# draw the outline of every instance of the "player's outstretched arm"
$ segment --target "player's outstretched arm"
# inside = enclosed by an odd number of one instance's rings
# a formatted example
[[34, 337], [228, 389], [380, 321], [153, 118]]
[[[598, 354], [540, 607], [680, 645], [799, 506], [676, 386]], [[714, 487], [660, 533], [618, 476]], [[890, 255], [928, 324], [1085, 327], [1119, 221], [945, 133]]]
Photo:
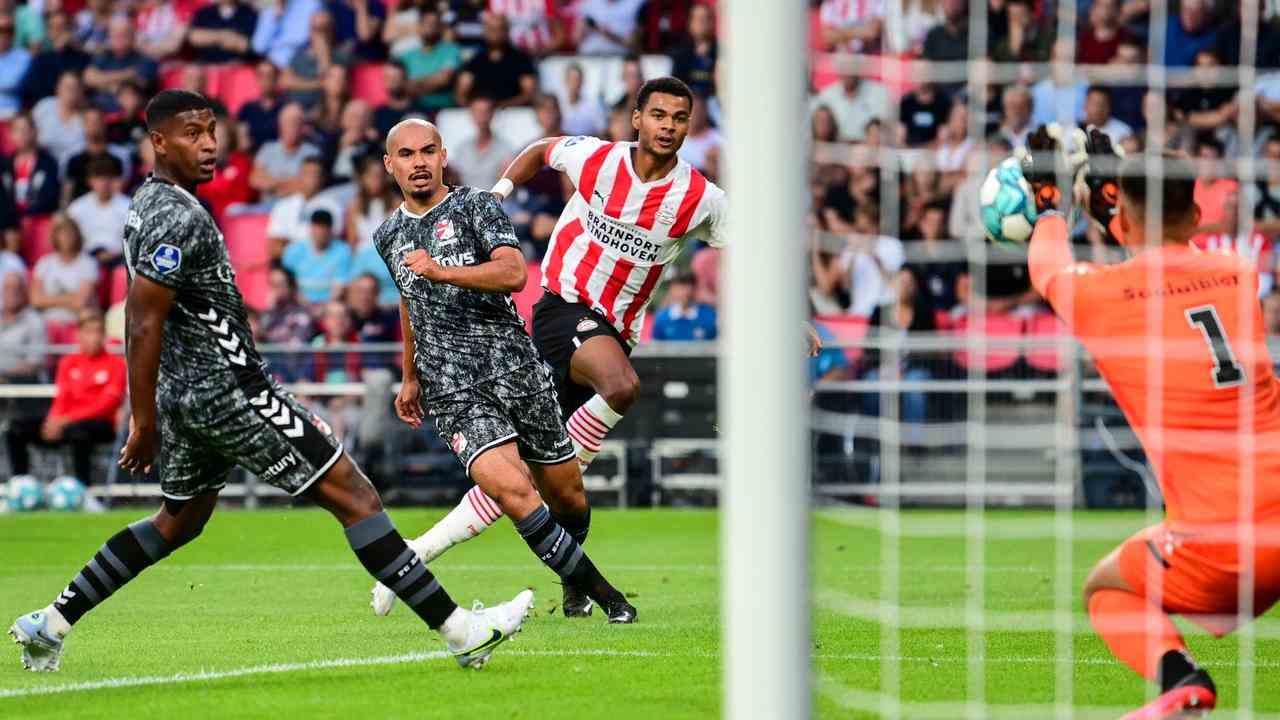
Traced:
[[529, 181], [540, 170], [547, 164], [547, 154], [552, 146], [562, 138], [558, 136], [545, 138], [534, 142], [524, 149], [509, 165], [491, 191], [504, 201], [516, 187]]
[[169, 313], [176, 293], [172, 289], [139, 275], [135, 275], [126, 300], [127, 338], [126, 351], [132, 416], [129, 438], [121, 452], [119, 466], [130, 473], [147, 472], [156, 454], [156, 392], [162, 340], [163, 325]]
[[415, 250], [406, 255], [403, 263], [417, 274], [431, 281], [449, 284], [462, 288], [483, 292], [508, 293], [522, 291], [527, 281], [527, 266], [522, 252], [516, 247], [502, 246], [492, 250], [489, 261], [469, 266], [442, 266], [423, 250]]

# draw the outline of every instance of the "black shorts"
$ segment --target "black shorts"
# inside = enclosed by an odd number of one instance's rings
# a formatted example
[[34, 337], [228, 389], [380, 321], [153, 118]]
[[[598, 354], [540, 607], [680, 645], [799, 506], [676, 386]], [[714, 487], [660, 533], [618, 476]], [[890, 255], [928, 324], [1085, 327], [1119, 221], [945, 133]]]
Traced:
[[262, 373], [243, 373], [235, 387], [216, 394], [190, 389], [166, 394], [165, 402], [157, 409], [161, 448], [156, 462], [164, 497], [181, 500], [222, 489], [233, 466], [238, 465], [255, 474], [260, 480], [296, 496], [302, 493], [339, 460], [344, 449], [328, 424], [297, 401], [290, 393]]
[[565, 420], [596, 393], [592, 388], [577, 384], [570, 378], [570, 365], [573, 354], [587, 339], [598, 336], [609, 336], [617, 342], [625, 354], [629, 356], [632, 348], [603, 315], [581, 303], [569, 303], [556, 294], [546, 292], [534, 307], [532, 337], [538, 352], [552, 369], [562, 415]]
[[471, 464], [485, 451], [509, 442], [515, 442], [522, 458], [528, 462], [547, 465], [559, 464], [574, 459], [574, 449], [559, 414], [554, 384], [550, 371], [544, 364], [534, 362], [480, 385], [426, 400], [423, 404], [434, 423], [441, 440], [452, 449], [470, 477]]

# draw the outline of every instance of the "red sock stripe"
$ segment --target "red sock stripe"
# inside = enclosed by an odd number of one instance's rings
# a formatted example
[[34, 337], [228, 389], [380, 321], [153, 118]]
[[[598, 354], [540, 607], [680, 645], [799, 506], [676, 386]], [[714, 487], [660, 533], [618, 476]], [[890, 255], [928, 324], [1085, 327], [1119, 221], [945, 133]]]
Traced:
[[600, 446], [597, 441], [589, 435], [585, 433], [575, 424], [571, 418], [568, 428], [568, 432], [573, 439], [577, 440], [579, 444], [586, 446], [590, 450], [594, 452], [599, 450]]
[[579, 409], [574, 415], [583, 420], [585, 425], [603, 437], [609, 432], [609, 428], [598, 418], [592, 413], [584, 407]]
[[483, 504], [484, 504], [489, 508], [494, 521], [502, 517], [503, 513], [494, 500], [477, 487], [477, 496]]
[[495, 520], [489, 516], [486, 510], [482, 508], [482, 503], [481, 505], [473, 495], [473, 491], [469, 491], [466, 495], [468, 501], [479, 518], [487, 524], [491, 524]]
[[603, 430], [596, 424], [582, 415], [576, 414], [570, 418], [575, 421], [582, 432], [591, 438], [597, 441], [603, 441], [604, 437], [608, 434], [608, 430]]

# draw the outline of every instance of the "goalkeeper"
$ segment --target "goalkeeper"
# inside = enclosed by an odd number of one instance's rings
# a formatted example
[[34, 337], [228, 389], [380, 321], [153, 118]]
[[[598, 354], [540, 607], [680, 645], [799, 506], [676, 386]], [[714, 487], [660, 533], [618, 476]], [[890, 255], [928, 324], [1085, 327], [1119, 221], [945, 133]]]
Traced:
[[[1032, 284], [1087, 348], [1147, 454], [1165, 499], [1166, 520], [1137, 533], [1098, 562], [1085, 582], [1084, 597], [1092, 623], [1115, 656], [1145, 678], [1160, 684], [1161, 694], [1148, 705], [1126, 716], [1127, 720], [1182, 717], [1214, 708], [1216, 689], [1207, 672], [1196, 664], [1171, 616], [1182, 615], [1221, 637], [1242, 621], [1265, 613], [1280, 597], [1280, 409], [1280, 390], [1267, 349], [1257, 293], [1257, 271], [1246, 258], [1226, 253], [1199, 251], [1188, 244], [1201, 215], [1193, 200], [1194, 168], [1184, 158], [1169, 154], [1148, 158], [1116, 158], [1105, 135], [1094, 130], [1074, 143], [1084, 151], [1062, 164], [1051, 132], [1041, 127], [1027, 142], [1035, 154], [1020, 154], [1040, 212], [1029, 244], [1029, 268]], [[1071, 194], [1132, 258], [1106, 266], [1072, 261], [1067, 220], [1055, 209], [1065, 198], [1055, 179], [1074, 176]], [[1161, 235], [1147, 234], [1148, 204], [1158, 202]], [[1146, 177], [1148, 161], [1163, 166], [1163, 181], [1154, 184]]]

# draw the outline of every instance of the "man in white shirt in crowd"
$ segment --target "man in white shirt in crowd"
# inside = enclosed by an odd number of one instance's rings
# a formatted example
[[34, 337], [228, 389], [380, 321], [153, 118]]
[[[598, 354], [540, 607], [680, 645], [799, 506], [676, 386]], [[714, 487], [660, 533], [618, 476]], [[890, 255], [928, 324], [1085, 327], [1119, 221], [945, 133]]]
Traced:
[[708, 172], [708, 156], [719, 151], [722, 141], [721, 135], [709, 122], [706, 97], [696, 96], [690, 118], [688, 134], [678, 153], [679, 157], [701, 171]]
[[343, 208], [341, 203], [334, 201], [333, 193], [323, 193], [328, 175], [323, 160], [316, 155], [303, 158], [298, 175], [298, 191], [278, 200], [272, 207], [269, 217], [267, 231], [268, 252], [271, 257], [279, 259], [287, 245], [295, 241], [306, 243], [310, 237], [310, 222], [315, 210], [328, 210], [335, 227], [343, 227]]
[[1111, 93], [1108, 88], [1101, 86], [1092, 86], [1087, 92], [1085, 104], [1085, 115], [1083, 125], [1086, 129], [1091, 126], [1095, 127], [1110, 137], [1113, 146], [1119, 146], [1123, 140], [1133, 134], [1132, 128], [1126, 123], [1112, 116], [1111, 111]]
[[810, 111], [821, 105], [826, 105], [835, 116], [837, 125], [840, 130], [840, 139], [846, 141], [860, 141], [864, 139], [866, 126], [872, 118], [884, 120], [890, 98], [884, 84], [852, 75], [845, 75], [838, 81], [821, 90], [810, 102]]
[[892, 279], [905, 262], [905, 254], [901, 240], [879, 233], [879, 208], [871, 204], [862, 204], [854, 212], [853, 234], [849, 237], [849, 243], [840, 260], [841, 266], [846, 272], [847, 288], [851, 299], [848, 313], [855, 316], [869, 317], [877, 306], [894, 301]]
[[637, 21], [638, 13], [645, 0], [581, 0], [578, 5], [579, 21], [577, 28], [577, 48], [581, 55], [625, 55], [635, 47], [637, 39]]
[[71, 202], [67, 209], [67, 213], [80, 229], [84, 239], [85, 252], [95, 258], [103, 267], [111, 267], [121, 262], [123, 249], [122, 239], [128, 216], [130, 200], [116, 190], [117, 185], [118, 167], [109, 157], [99, 156], [91, 160], [88, 169], [88, 179], [90, 191]]
[[462, 185], [479, 188], [490, 188], [495, 182], [517, 151], [492, 133], [492, 125], [495, 104], [492, 99], [484, 97], [473, 97], [469, 105], [470, 115], [477, 133], [460, 141], [449, 148], [449, 167], [457, 173]]
[[302, 106], [296, 103], [289, 103], [281, 108], [278, 118], [278, 139], [264, 144], [255, 157], [254, 166], [250, 179], [251, 186], [262, 194], [264, 200], [273, 201], [290, 194], [298, 192], [302, 182], [299, 176], [304, 159], [321, 155], [319, 148], [305, 140], [303, 133], [305, 116]]
[[562, 115], [564, 132], [569, 135], [599, 135], [605, 130], [608, 119], [604, 104], [598, 96], [587, 93], [584, 87], [584, 71], [579, 63], [573, 62], [568, 64], [565, 70], [564, 86], [558, 96]]

